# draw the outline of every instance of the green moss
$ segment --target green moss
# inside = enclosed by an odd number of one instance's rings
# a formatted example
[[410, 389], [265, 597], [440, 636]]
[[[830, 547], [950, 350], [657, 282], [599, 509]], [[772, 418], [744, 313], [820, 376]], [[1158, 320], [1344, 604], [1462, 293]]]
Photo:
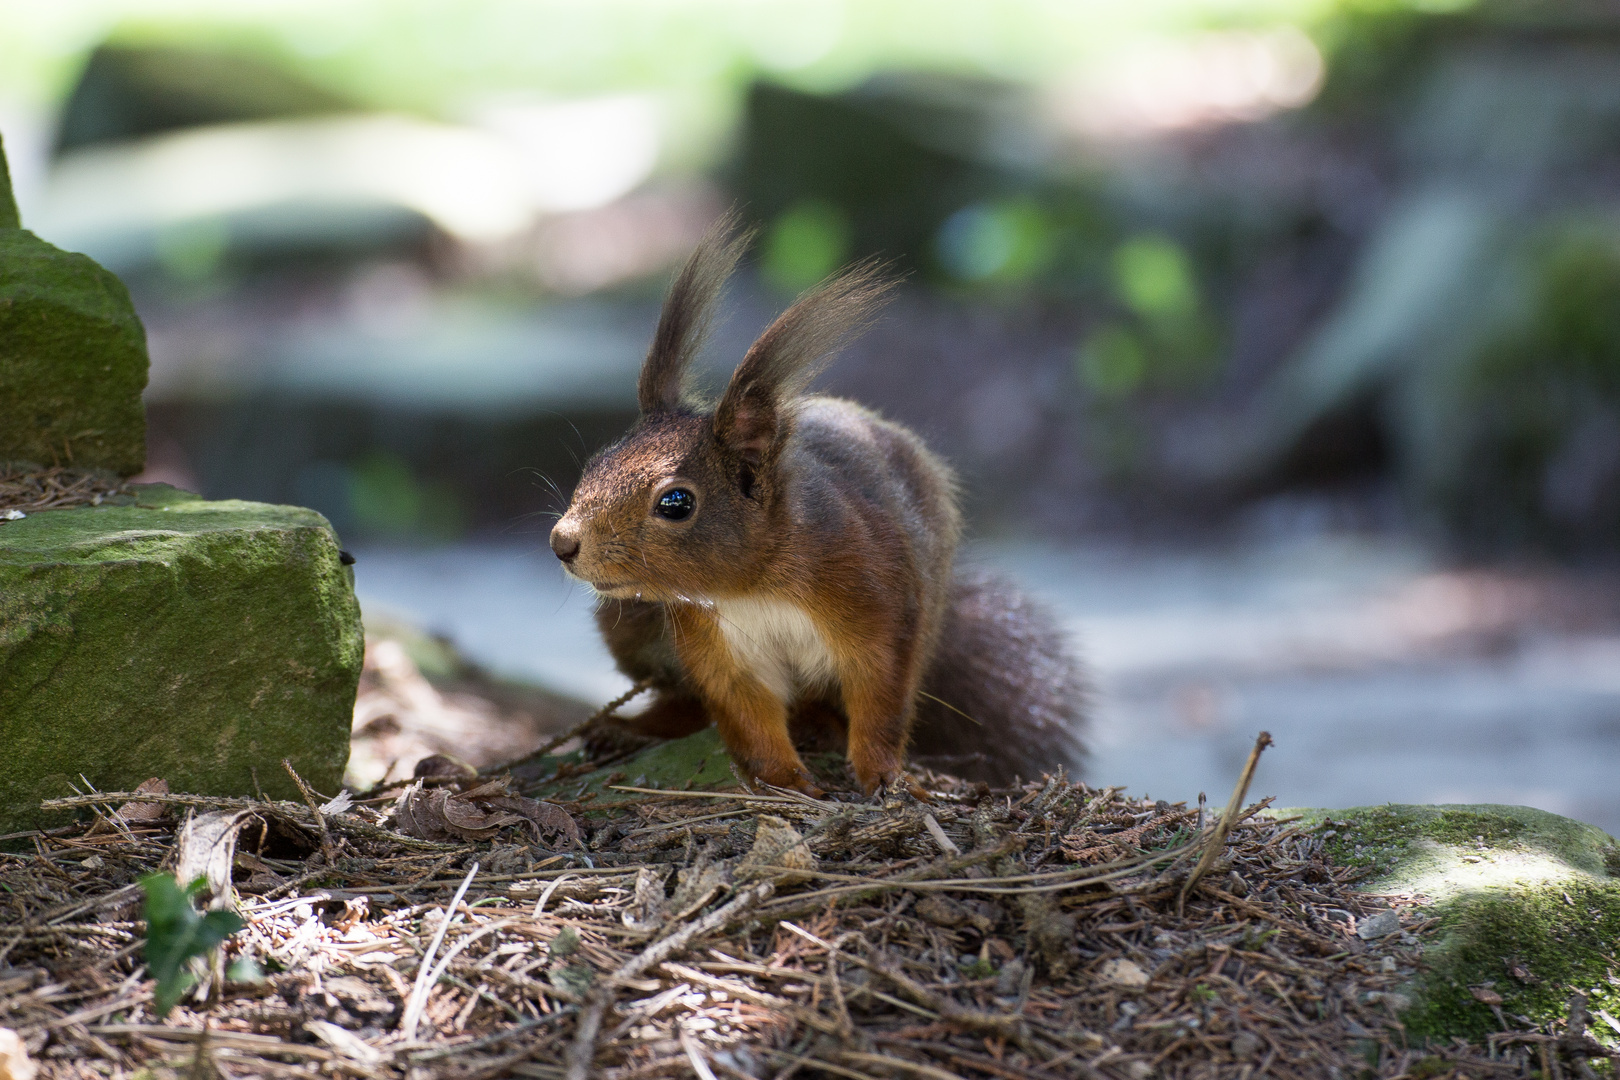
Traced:
[[1457, 467], [1438, 484], [1439, 505], [1458, 532], [1488, 541], [1529, 542], [1560, 548], [1585, 543], [1610, 547], [1620, 532], [1620, 478], [1600, 468], [1587, 479], [1579, 467], [1583, 446], [1612, 442], [1612, 416], [1620, 406], [1620, 224], [1612, 216], [1572, 215], [1545, 225], [1527, 239], [1516, 257], [1521, 304], [1505, 308], [1498, 325], [1467, 360], [1460, 379], [1457, 405], [1467, 420]]
[[1336, 811], [1316, 810], [1278, 811], [1292, 816], [1298, 814], [1332, 834], [1324, 842], [1324, 854], [1340, 865], [1372, 868], [1380, 877], [1407, 876], [1432, 866], [1437, 857], [1436, 845], [1468, 852], [1512, 852], [1547, 855], [1587, 874], [1608, 875], [1610, 865], [1620, 865], [1620, 851], [1613, 839], [1595, 827], [1532, 808], [1500, 805], [1452, 805], [1430, 806], [1389, 804]]
[[1569, 997], [1576, 990], [1588, 995], [1592, 1009], [1620, 1013], [1620, 980], [1614, 950], [1620, 938], [1620, 883], [1575, 878], [1551, 884], [1494, 890], [1463, 896], [1446, 909], [1434, 943], [1425, 951], [1426, 970], [1414, 985], [1413, 1006], [1401, 1017], [1409, 1033], [1419, 1038], [1448, 1039], [1457, 1035], [1479, 1040], [1501, 1028], [1490, 1008], [1473, 997], [1472, 989], [1486, 984], [1504, 999], [1500, 1008], [1508, 1017], [1527, 1017], [1531, 1024], [1540, 1025], [1566, 1016]]
[[286, 757], [317, 790], [332, 792], [341, 784], [363, 644], [351, 575], [339, 560], [336, 537], [314, 511], [241, 502], [208, 502], [168, 488], [142, 489], [137, 504], [42, 512], [0, 526], [0, 747], [0, 833], [29, 827], [47, 820], [36, 810], [41, 800], [66, 795], [82, 776], [101, 790], [125, 790], [152, 776], [164, 777], [177, 790], [211, 794], [297, 796], [280, 762]]
[[1475, 989], [1489, 989], [1503, 998], [1499, 1007], [1509, 1023], [1540, 1025], [1566, 1017], [1570, 994], [1578, 990], [1612, 1015], [1620, 1004], [1620, 962], [1615, 959], [1615, 942], [1620, 940], [1620, 845], [1598, 828], [1532, 808], [1499, 805], [1417, 806], [1391, 804], [1338, 811], [1279, 811], [1317, 826], [1324, 838], [1324, 855], [1337, 864], [1370, 867], [1376, 872], [1361, 888], [1373, 893], [1413, 896], [1439, 924], [1425, 934], [1421, 973], [1401, 991], [1413, 1003], [1400, 1017], [1413, 1039], [1443, 1042], [1457, 1036], [1478, 1040], [1502, 1028], [1491, 1007], [1474, 997]]
[[[147, 381], [148, 363], [144, 332], [122, 282], [87, 257], [64, 252], [21, 229], [0, 227], [0, 419], [0, 461], [28, 461], [105, 470], [128, 477], [144, 466], [145, 421], [141, 395]], [[8, 192], [0, 202], [10, 206]]]

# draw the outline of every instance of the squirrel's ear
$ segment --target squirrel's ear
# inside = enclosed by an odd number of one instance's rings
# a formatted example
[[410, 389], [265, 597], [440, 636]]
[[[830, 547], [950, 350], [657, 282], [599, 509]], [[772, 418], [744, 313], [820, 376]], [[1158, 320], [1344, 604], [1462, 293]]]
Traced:
[[714, 422], [716, 436], [722, 444], [750, 465], [757, 467], [782, 432], [782, 410], [777, 396], [758, 386], [739, 386], [734, 378], [716, 412]]
[[760, 335], [738, 366], [715, 412], [714, 427], [719, 441], [756, 465], [773, 443], [786, 434], [791, 401], [801, 393], [846, 338], [872, 320], [892, 290], [895, 282], [886, 276], [884, 264], [869, 259], [832, 278], [798, 300]]
[[713, 223], [671, 285], [638, 382], [638, 404], [643, 415], [673, 410], [680, 404], [686, 370], [706, 339], [715, 304], [721, 289], [752, 236], [749, 232], [738, 233], [736, 212], [729, 212]]

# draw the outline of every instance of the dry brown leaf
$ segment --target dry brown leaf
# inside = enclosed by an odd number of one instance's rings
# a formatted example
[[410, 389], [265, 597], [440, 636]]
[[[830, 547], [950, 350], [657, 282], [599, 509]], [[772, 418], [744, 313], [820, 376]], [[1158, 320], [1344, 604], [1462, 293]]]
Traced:
[[[116, 812], [116, 816], [127, 823], [159, 821], [171, 817], [171, 807], [163, 803], [133, 801], [122, 804]], [[136, 787], [135, 792], [139, 794], [170, 794], [171, 790], [167, 781], [161, 778], [150, 778]]]
[[966, 903], [938, 893], [933, 893], [925, 896], [916, 903], [914, 910], [919, 917], [937, 926], [952, 928], [964, 925], [970, 926], [982, 933], [988, 933], [995, 926], [992, 920]]
[[715, 861], [705, 847], [699, 853], [693, 866], [677, 870], [676, 888], [670, 900], [671, 918], [677, 921], [688, 919], [723, 890], [731, 886], [733, 879], [733, 868], [731, 860]]
[[642, 866], [638, 872], [632, 904], [621, 913], [621, 920], [626, 927], [634, 931], [651, 932], [664, 925], [669, 915], [669, 904], [664, 891], [664, 875]]
[[450, 830], [468, 839], [491, 839], [504, 826], [517, 823], [522, 819], [517, 815], [487, 809], [478, 803], [463, 796], [440, 791], [434, 793], [432, 804], [442, 815]]
[[491, 840], [506, 826], [527, 823], [538, 840], [548, 835], [562, 838], [575, 849], [581, 846], [581, 835], [577, 824], [567, 812], [553, 804], [510, 794], [507, 781], [503, 778], [481, 784], [469, 791], [457, 793], [447, 788], [424, 790], [419, 782], [405, 789], [396, 804], [396, 816], [401, 831], [408, 835], [431, 840]]
[[567, 812], [555, 804], [521, 796], [505, 795], [481, 799], [484, 805], [518, 815], [529, 822], [534, 829], [537, 839], [543, 839], [548, 835], [564, 839], [569, 847], [576, 849], [582, 848], [582, 838], [577, 824]]
[[492, 838], [505, 826], [523, 820], [517, 816], [502, 813], [490, 814], [467, 802], [459, 799], [446, 788], [423, 791], [419, 783], [409, 786], [401, 795], [395, 811], [401, 831], [408, 835], [429, 840], [486, 840]]

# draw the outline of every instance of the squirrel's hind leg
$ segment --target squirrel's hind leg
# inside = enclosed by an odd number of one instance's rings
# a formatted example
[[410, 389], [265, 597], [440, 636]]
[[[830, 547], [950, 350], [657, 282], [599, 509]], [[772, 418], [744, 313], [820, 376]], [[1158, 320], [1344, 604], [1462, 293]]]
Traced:
[[677, 739], [693, 734], [708, 726], [710, 719], [709, 713], [699, 698], [687, 692], [677, 691], [661, 691], [649, 707], [641, 713], [619, 721], [628, 729], [638, 735], [662, 739]]
[[586, 754], [593, 759], [612, 757], [637, 748], [651, 740], [680, 738], [695, 733], [708, 725], [710, 718], [701, 701], [690, 693], [677, 690], [660, 691], [651, 706], [635, 716], [605, 718], [590, 725], [581, 735]]

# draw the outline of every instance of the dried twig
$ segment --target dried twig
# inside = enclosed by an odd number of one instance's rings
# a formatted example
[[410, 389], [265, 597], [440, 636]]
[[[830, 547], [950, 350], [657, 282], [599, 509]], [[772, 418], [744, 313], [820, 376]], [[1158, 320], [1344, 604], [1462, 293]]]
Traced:
[[1206, 842], [1199, 861], [1182, 887], [1178, 904], [1183, 904], [1188, 893], [1208, 871], [1218, 856], [1224, 845], [1226, 837], [1234, 824], [1241, 809], [1261, 754], [1272, 742], [1269, 733], [1262, 731], [1257, 738], [1226, 808]]
[[282, 763], [284, 769], [294, 781], [300, 791], [320, 833], [321, 839], [322, 853], [328, 865], [334, 865], [336, 858], [335, 850], [325, 816], [321, 811], [314, 792], [296, 771], [288, 758], [283, 758]]
[[[774, 894], [774, 884], [763, 882], [739, 894], [716, 910], [649, 946], [613, 973], [612, 982], [635, 978], [686, 947], [691, 941], [714, 931], [739, 918]], [[569, 1053], [567, 1080], [586, 1080], [595, 1054], [596, 1038], [612, 992], [610, 988], [596, 988], [582, 1014], [579, 1029]]]
[[551, 739], [538, 749], [526, 755], [525, 760], [532, 760], [549, 754], [558, 747], [587, 730], [592, 726], [612, 716], [615, 712], [637, 696], [653, 686], [654, 680], [650, 678], [645, 678], [635, 683], [631, 688], [612, 700], [585, 719]]
[[458, 908], [480, 865], [474, 861], [449, 905], [443, 911], [443, 915], [428, 948], [422, 957], [411, 993], [403, 1011], [400, 1023], [401, 1034], [407, 1042], [414, 1040], [416, 1028], [435, 980], [432, 974], [434, 957], [451, 923], [459, 919]]
[[60, 466], [25, 472], [13, 469], [0, 469], [0, 513], [13, 510], [24, 514], [83, 505], [99, 505], [111, 496], [126, 495], [129, 489], [125, 481], [99, 473]]

